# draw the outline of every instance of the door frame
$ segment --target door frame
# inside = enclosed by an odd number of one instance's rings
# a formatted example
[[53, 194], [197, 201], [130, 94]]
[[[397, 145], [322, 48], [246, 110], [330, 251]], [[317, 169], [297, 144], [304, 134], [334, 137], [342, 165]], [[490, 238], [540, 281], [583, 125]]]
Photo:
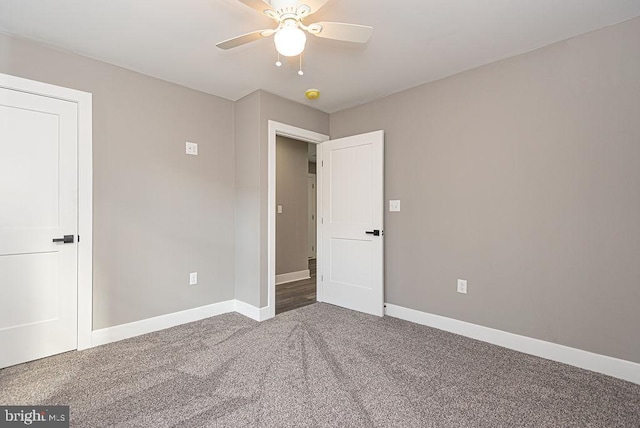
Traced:
[[[268, 304], [265, 319], [273, 318], [275, 314], [275, 282], [276, 272], [275, 265], [276, 241], [276, 136], [282, 136], [309, 143], [320, 144], [329, 140], [329, 136], [271, 120], [268, 120], [268, 189], [267, 214], [268, 229], [267, 240], [268, 266], [267, 270], [268, 280]], [[320, 179], [322, 172], [322, 168], [317, 166], [316, 171], [317, 211], [321, 212], [321, 201], [319, 197], [321, 194]], [[320, 275], [316, 275], [317, 300], [321, 301], [322, 292]], [[316, 250], [317, 270], [321, 268], [321, 260], [319, 256], [321, 247], [317, 241]], [[317, 151], [316, 165], [322, 165], [321, 151]], [[317, 222], [317, 236], [321, 236], [321, 222]]]
[[92, 277], [93, 273], [92, 256], [92, 122], [92, 94], [76, 90], [0, 73], [0, 88], [19, 91], [36, 95], [77, 103], [78, 135], [77, 147], [78, 171], [78, 235], [80, 239], [78, 243], [77, 260], [78, 281], [77, 286], [77, 350], [91, 348], [92, 318], [93, 301], [92, 294]]

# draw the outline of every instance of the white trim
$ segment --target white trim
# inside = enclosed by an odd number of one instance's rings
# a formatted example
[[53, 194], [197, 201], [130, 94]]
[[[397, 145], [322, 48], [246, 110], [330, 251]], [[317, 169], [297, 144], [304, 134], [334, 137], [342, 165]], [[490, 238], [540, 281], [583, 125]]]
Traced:
[[386, 303], [385, 315], [432, 327], [511, 349], [528, 354], [559, 362], [640, 384], [640, 364], [545, 341], [511, 333], [445, 317]]
[[221, 302], [178, 312], [111, 327], [93, 331], [91, 341], [93, 346], [97, 346], [145, 334], [200, 320], [225, 313], [234, 312], [235, 308], [235, 300], [229, 300]]
[[81, 350], [91, 346], [92, 328], [92, 310], [93, 306], [92, 293], [92, 188], [92, 94], [76, 90], [35, 81], [0, 73], [0, 87], [73, 102], [77, 104], [78, 122], [78, 234], [81, 238], [78, 249], [77, 321], [77, 348]]
[[258, 308], [247, 303], [236, 299], [234, 302], [234, 307], [236, 312], [254, 320], [260, 322], [273, 317], [274, 316], [270, 316], [270, 307]]
[[[275, 292], [276, 278], [275, 265], [276, 237], [275, 233], [276, 225], [275, 217], [276, 203], [275, 197], [276, 191], [276, 136], [279, 135], [310, 143], [319, 144], [329, 140], [329, 136], [278, 122], [269, 120], [268, 125], [268, 205], [267, 209], [268, 233], [267, 243], [268, 261], [268, 306], [260, 309], [261, 313], [265, 310], [266, 317], [259, 320], [269, 319], [275, 316]], [[321, 301], [321, 283], [319, 279], [317, 281], [317, 291], [318, 301]], [[320, 183], [322, 171], [321, 168], [316, 167], [317, 178]], [[318, 196], [318, 212], [321, 212], [321, 198]], [[321, 236], [321, 222], [318, 220], [318, 236]], [[317, 269], [320, 271], [321, 267], [321, 261], [319, 257]], [[322, 162], [321, 156], [317, 155], [317, 162]], [[319, 183], [316, 190], [320, 196], [320, 188]], [[320, 249], [318, 244], [316, 255]], [[322, 278], [319, 274], [316, 278]]]
[[78, 248], [78, 341], [77, 345], [79, 350], [91, 347], [91, 339], [93, 319], [93, 295], [92, 291], [93, 269], [93, 227], [92, 223], [93, 213], [93, 198], [92, 194], [93, 188], [92, 180], [93, 176], [92, 133], [92, 94], [85, 94], [84, 99], [79, 99], [78, 104], [79, 143], [78, 152], [78, 233], [79, 237]]
[[278, 285], [297, 281], [310, 278], [310, 269], [298, 271], [296, 272], [292, 272], [276, 275], [275, 280], [275, 284]]
[[262, 321], [267, 319], [269, 314], [269, 307], [259, 308], [238, 300], [233, 299], [225, 301], [186, 310], [115, 326], [93, 331], [91, 339], [91, 346], [97, 346], [161, 330], [231, 312], [235, 312], [257, 321]]

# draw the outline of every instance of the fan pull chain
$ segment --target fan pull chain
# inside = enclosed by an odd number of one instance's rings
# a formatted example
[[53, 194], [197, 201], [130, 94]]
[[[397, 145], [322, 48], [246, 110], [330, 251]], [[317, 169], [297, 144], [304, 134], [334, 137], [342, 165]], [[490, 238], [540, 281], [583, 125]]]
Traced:
[[298, 75], [302, 76], [304, 73], [302, 69], [302, 54], [300, 54], [299, 59], [299, 68]]
[[277, 67], [281, 67], [282, 64], [280, 60], [280, 54], [278, 51], [277, 56], [277, 62], [276, 60], [275, 64]]

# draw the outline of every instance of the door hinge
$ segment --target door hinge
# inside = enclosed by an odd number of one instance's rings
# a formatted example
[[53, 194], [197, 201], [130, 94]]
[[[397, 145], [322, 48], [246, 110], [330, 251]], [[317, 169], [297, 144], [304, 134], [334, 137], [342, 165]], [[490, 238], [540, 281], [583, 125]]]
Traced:
[[324, 224], [324, 218], [321, 219], [321, 224]]
[[313, 216], [312, 214], [311, 219], [314, 220], [315, 218], [314, 214]]
[[78, 242], [79, 244], [80, 240], [80, 235], [78, 235], [77, 243]]
[[324, 161], [321, 161], [321, 165], [323, 168], [324, 164]]

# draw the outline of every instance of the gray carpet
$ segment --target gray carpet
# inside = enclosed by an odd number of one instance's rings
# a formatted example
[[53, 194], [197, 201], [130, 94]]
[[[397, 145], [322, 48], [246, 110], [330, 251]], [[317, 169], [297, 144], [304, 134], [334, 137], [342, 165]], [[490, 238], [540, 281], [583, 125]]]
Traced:
[[228, 314], [84, 351], [70, 353], [0, 370], [0, 404], [70, 404], [72, 426], [216, 427], [300, 427], [311, 426], [338, 427], [640, 427], [640, 386], [608, 377], [393, 318], [378, 318], [323, 304], [316, 304], [279, 315], [261, 324], [237, 314]]

